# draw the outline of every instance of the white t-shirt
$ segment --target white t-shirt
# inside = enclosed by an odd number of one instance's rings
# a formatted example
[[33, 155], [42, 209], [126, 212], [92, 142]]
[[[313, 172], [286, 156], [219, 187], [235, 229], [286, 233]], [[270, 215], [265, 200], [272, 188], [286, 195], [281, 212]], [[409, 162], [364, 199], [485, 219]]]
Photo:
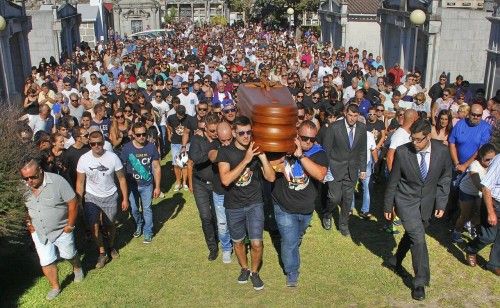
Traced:
[[151, 100], [151, 105], [159, 111], [161, 117], [160, 120], [160, 126], [166, 126], [166, 115], [169, 110], [170, 109], [168, 104], [164, 101], [163, 100], [159, 103], [154, 99]]
[[186, 114], [190, 115], [191, 116], [195, 116], [196, 114], [196, 105], [199, 103], [197, 95], [191, 92], [187, 95], [187, 96], [183, 94], [182, 93], [177, 96], [180, 100], [180, 104], [186, 107]]
[[487, 168], [485, 168], [479, 163], [480, 162], [476, 160], [472, 162], [472, 163], [469, 167], [469, 172], [465, 175], [460, 183], [459, 187], [461, 191], [467, 194], [475, 196], [481, 196], [481, 193], [476, 187], [473, 183], [471, 177], [471, 173], [478, 173], [481, 181], [487, 172]]
[[85, 191], [95, 196], [103, 198], [113, 195], [117, 190], [114, 179], [116, 171], [123, 169], [123, 165], [118, 156], [114, 153], [106, 150], [101, 157], [95, 157], [91, 150], [81, 156], [78, 162], [76, 171], [79, 173], [84, 173], [86, 176], [86, 184]]
[[92, 100], [97, 101], [97, 98], [101, 96], [101, 94], [100, 90], [101, 84], [99, 83], [97, 83], [94, 85], [90, 83], [89, 82], [86, 86], [86, 87], [89, 92], [89, 96]]
[[372, 132], [368, 131], [367, 132], [367, 164], [371, 162], [373, 162], [372, 151], [376, 148], [377, 144], [376, 144], [374, 136]]
[[410, 139], [411, 135], [405, 130], [401, 127], [399, 127], [393, 134], [391, 138], [391, 140], [389, 148], [391, 149], [395, 149], [399, 146], [407, 143], [411, 141]]

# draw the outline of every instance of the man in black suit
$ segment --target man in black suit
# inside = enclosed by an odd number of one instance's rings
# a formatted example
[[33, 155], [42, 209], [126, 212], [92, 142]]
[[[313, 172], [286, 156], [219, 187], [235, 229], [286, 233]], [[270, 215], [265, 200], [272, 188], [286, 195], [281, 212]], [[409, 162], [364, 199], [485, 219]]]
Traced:
[[367, 154], [367, 135], [365, 123], [358, 122], [359, 112], [359, 107], [355, 104], [349, 104], [344, 113], [344, 118], [333, 123], [325, 132], [323, 139], [323, 146], [327, 153], [332, 174], [334, 179], [328, 185], [328, 195], [329, 199], [323, 211], [323, 217], [322, 221], [323, 227], [327, 230], [331, 230], [331, 220], [334, 207], [342, 201], [339, 219], [339, 229], [342, 235], [346, 236], [350, 236], [348, 223], [353, 196], [355, 184], [359, 178], [363, 180], [366, 176]]
[[413, 282], [412, 297], [417, 300], [423, 300], [425, 296], [424, 286], [429, 284], [430, 277], [429, 258], [425, 238], [425, 229], [433, 213], [436, 218], [441, 218], [447, 205], [452, 173], [452, 164], [449, 150], [441, 141], [431, 140], [431, 124], [426, 120], [419, 120], [412, 125], [410, 130], [412, 142], [397, 147], [389, 182], [386, 188], [384, 204], [384, 215], [387, 220], [392, 219], [393, 205], [395, 204], [397, 214], [401, 219], [405, 232], [400, 242], [395, 255], [388, 260], [387, 264], [397, 272], [402, 272], [402, 262], [407, 252], [411, 249], [412, 261], [415, 277]]

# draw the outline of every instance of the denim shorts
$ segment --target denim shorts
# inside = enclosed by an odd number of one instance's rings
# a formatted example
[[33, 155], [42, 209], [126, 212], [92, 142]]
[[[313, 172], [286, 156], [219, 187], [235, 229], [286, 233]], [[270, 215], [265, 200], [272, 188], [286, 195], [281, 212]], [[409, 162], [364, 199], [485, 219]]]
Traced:
[[250, 240], [263, 240], [264, 218], [263, 203], [258, 203], [241, 208], [233, 209], [226, 209], [226, 214], [229, 231], [231, 238], [234, 242], [241, 242], [247, 235]]
[[461, 190], [459, 190], [459, 200], [463, 202], [471, 202], [475, 200], [475, 199], [480, 197], [472, 195], [466, 193]]
[[68, 233], [62, 232], [57, 239], [53, 242], [47, 241], [46, 245], [40, 241], [38, 236], [36, 232], [32, 232], [31, 235], [36, 248], [37, 254], [38, 254], [41, 266], [46, 266], [51, 264], [57, 260], [59, 256], [64, 259], [71, 259], [75, 257], [77, 253], [75, 246], [74, 240], [74, 236], [73, 232]]

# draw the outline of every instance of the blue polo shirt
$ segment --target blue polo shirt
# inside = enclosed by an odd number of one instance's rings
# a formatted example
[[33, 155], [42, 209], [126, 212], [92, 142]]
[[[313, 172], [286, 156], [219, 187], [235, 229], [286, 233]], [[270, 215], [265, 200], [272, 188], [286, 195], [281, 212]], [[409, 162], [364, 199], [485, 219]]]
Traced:
[[470, 126], [468, 119], [462, 119], [454, 126], [449, 136], [449, 143], [455, 144], [458, 154], [459, 163], [462, 164], [466, 162], [481, 146], [489, 142], [492, 132], [492, 126], [483, 120], [481, 120], [479, 124], [475, 126]]

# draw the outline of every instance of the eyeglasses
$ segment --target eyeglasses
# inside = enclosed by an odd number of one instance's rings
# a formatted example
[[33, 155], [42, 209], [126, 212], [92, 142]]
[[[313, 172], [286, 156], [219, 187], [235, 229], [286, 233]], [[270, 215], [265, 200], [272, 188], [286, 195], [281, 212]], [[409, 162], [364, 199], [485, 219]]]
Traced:
[[235, 108], [230, 108], [232, 109], [227, 109], [222, 111], [227, 114], [228, 113], [233, 113], [237, 111], [237, 109]]
[[64, 86], [70, 86], [70, 84], [64, 84]]
[[251, 136], [252, 134], [252, 130], [247, 130], [249, 131], [240, 131], [236, 133], [240, 136], [248, 135], [246, 136]]
[[205, 83], [206, 83], [210, 82], [207, 80], [202, 81]]
[[482, 112], [481, 114], [471, 113], [473, 112], [470, 113], [471, 117], [482, 117]]
[[104, 142], [102, 141], [98, 142], [89, 142], [90, 147], [103, 146], [104, 144]]
[[214, 68], [214, 66], [209, 66], [209, 68]]
[[309, 142], [314, 143], [316, 141], [316, 137], [300, 136], [299, 136], [301, 140], [301, 141], [306, 142], [311, 141]]
[[[143, 132], [145, 133], [134, 133], [134, 134], [137, 138], [146, 137], [147, 135], [147, 133]], [[148, 118], [147, 120], [149, 120]]]
[[417, 144], [422, 142], [428, 137], [426, 136], [422, 138], [418, 138], [410, 137], [410, 139], [411, 139], [413, 143], [417, 143]]
[[40, 178], [40, 172], [36, 173], [38, 174], [32, 176], [22, 177], [23, 180], [27, 182], [30, 180], [35, 180]]

